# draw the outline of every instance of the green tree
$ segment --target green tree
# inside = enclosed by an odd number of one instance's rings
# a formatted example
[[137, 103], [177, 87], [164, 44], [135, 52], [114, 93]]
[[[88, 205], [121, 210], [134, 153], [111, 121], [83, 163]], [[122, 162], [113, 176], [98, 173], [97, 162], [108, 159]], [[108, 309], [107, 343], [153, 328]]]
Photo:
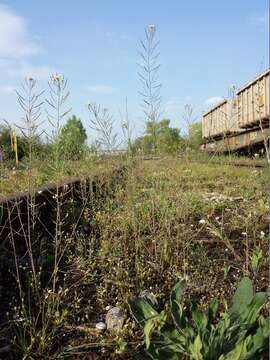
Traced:
[[200, 146], [202, 143], [202, 124], [201, 122], [197, 122], [192, 124], [191, 124], [188, 129], [188, 142], [190, 147], [195, 150], [199, 150]]
[[174, 153], [178, 151], [183, 141], [180, 135], [180, 131], [178, 128], [174, 128], [170, 127], [170, 119], [164, 119], [158, 122], [152, 121], [148, 121], [146, 124], [146, 130], [145, 135], [136, 139], [134, 143], [135, 150], [141, 149], [145, 153], [155, 152], [162, 153]]
[[80, 119], [74, 115], [68, 119], [66, 124], [63, 127], [60, 132], [59, 141], [59, 145], [61, 150], [64, 155], [70, 159], [77, 159], [81, 157], [85, 149], [86, 145], [87, 136], [86, 131]]

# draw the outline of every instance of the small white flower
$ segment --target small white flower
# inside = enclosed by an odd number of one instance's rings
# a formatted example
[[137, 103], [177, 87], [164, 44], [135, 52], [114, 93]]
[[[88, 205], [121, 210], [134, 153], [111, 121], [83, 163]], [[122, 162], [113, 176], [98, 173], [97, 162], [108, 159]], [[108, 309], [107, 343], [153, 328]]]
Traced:
[[215, 220], [217, 221], [221, 218], [218, 216], [214, 218], [216, 219]]
[[148, 31], [151, 33], [155, 33], [156, 29], [156, 26], [153, 24], [152, 24], [148, 26]]
[[58, 73], [56, 73], [52, 75], [51, 78], [53, 82], [59, 82], [63, 81], [63, 75]]
[[247, 232], [243, 232], [241, 233], [243, 236], [247, 236]]
[[206, 220], [202, 219], [200, 221], [199, 219], [199, 224], [205, 224], [206, 222]]
[[265, 232], [264, 231], [260, 231], [260, 238], [264, 238], [265, 236]]

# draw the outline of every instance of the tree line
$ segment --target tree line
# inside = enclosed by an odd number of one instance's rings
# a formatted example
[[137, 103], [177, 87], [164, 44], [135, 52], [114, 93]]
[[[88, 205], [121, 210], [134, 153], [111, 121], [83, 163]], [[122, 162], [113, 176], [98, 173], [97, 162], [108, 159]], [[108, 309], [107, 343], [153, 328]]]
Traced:
[[[134, 154], [138, 153], [149, 154], [153, 153], [160, 154], [175, 154], [191, 150], [195, 151], [199, 149], [201, 142], [201, 123], [197, 122], [189, 125], [187, 135], [181, 135], [180, 129], [175, 127], [170, 127], [170, 119], [163, 119], [160, 121], [150, 121], [146, 122], [146, 128], [144, 134], [129, 143], [126, 150], [130, 151]], [[46, 141], [46, 138], [36, 137], [32, 138], [33, 148], [36, 156], [40, 158], [44, 156], [48, 157], [53, 151], [55, 146], [59, 147], [60, 151], [66, 159], [75, 160], [82, 158], [87, 153], [97, 153], [101, 151], [96, 140], [89, 145], [87, 142], [87, 133], [80, 118], [73, 115], [67, 119], [66, 124], [62, 127], [58, 137], [54, 142]], [[0, 125], [0, 144], [1, 160], [13, 161], [15, 158], [14, 150], [12, 146], [12, 129], [6, 124]], [[21, 134], [17, 134], [17, 145], [18, 159], [21, 160], [28, 157], [29, 148], [27, 139]]]

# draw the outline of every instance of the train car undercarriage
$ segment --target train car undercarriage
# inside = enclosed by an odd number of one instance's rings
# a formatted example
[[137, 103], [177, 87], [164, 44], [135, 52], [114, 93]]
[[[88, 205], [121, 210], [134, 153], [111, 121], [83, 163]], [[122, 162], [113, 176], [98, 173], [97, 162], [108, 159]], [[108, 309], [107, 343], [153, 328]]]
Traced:
[[209, 139], [202, 144], [201, 149], [204, 151], [211, 153], [226, 153], [230, 152], [247, 153], [264, 153], [266, 143], [268, 147], [269, 145], [270, 131], [269, 126], [265, 126], [262, 128], [251, 129], [235, 134], [227, 135], [222, 137]]

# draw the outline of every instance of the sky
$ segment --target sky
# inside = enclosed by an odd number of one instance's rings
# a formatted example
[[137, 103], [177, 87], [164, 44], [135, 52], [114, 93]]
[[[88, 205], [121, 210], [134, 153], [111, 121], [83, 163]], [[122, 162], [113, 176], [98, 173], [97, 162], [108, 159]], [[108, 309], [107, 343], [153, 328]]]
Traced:
[[[228, 0], [224, 1], [208, 0], [166, 0], [131, 1], [117, 0], [48, 0], [44, 1], [28, 0], [0, 0], [0, 119], [4, 119], [10, 123], [20, 124], [22, 112], [17, 103], [15, 89], [19, 90], [22, 81], [27, 75], [37, 79], [37, 89], [45, 91], [44, 97], [48, 96], [47, 81], [51, 74], [57, 72], [66, 75], [70, 92], [67, 107], [72, 105], [72, 113], [81, 118], [90, 140], [94, 135], [89, 127], [89, 114], [86, 104], [95, 102], [108, 109], [114, 115], [116, 131], [120, 131], [119, 111], [124, 111], [126, 97], [128, 104], [129, 116], [134, 126], [134, 136], [142, 135], [144, 128], [144, 119], [139, 92], [141, 88], [137, 73], [138, 69], [140, 40], [144, 40], [144, 30], [150, 23], [156, 26], [156, 36], [160, 43], [159, 47], [161, 67], [159, 73], [159, 78], [162, 85], [162, 116], [170, 119], [172, 125], [184, 131], [186, 126], [183, 116], [185, 104], [189, 104], [193, 107], [194, 119], [200, 120], [203, 112], [209, 109], [215, 102], [228, 95], [228, 89], [232, 84], [241, 87], [269, 67], [268, 0]], [[44, 120], [43, 127], [49, 127], [44, 111], [43, 116]]]

